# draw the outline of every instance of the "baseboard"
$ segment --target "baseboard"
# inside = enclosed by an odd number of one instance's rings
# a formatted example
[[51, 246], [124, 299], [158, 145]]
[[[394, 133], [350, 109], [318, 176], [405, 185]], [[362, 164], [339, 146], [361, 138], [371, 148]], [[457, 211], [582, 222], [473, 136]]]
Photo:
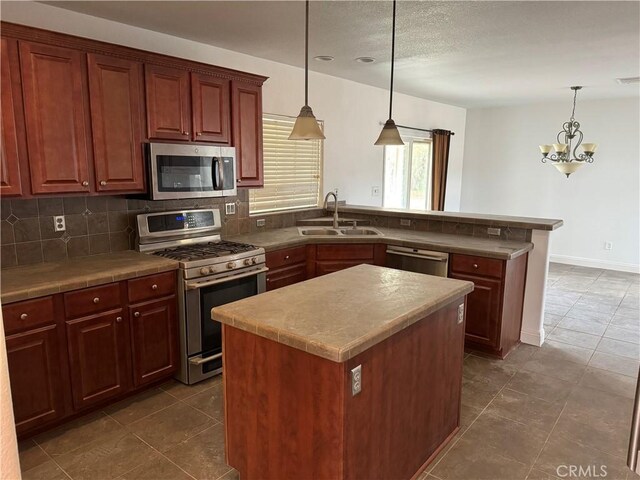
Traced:
[[523, 343], [535, 346], [541, 346], [544, 342], [545, 333], [543, 329], [539, 332], [527, 332], [522, 330], [520, 334], [520, 341]]
[[562, 255], [556, 255], [552, 254], [550, 257], [550, 262], [566, 264], [587, 267], [597, 268], [620, 271], [634, 273], [640, 273], [640, 265], [620, 262], [614, 262], [595, 259]]

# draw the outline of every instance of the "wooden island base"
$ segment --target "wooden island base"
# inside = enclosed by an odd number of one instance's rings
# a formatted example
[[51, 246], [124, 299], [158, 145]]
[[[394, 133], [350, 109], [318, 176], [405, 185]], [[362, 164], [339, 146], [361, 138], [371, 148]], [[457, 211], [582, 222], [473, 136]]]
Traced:
[[[343, 363], [338, 363], [228, 325], [223, 325], [224, 380], [226, 452], [228, 464], [237, 469], [242, 480], [261, 479], [415, 479], [459, 428], [464, 336], [464, 322], [458, 323], [458, 306], [464, 302], [463, 296]], [[351, 389], [351, 370], [358, 365], [362, 365], [362, 391], [353, 397]]]

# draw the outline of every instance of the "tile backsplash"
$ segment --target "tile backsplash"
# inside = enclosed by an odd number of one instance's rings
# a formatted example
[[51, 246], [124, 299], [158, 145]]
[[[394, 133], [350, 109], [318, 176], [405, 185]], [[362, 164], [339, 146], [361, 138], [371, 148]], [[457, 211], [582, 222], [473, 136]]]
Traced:
[[[248, 190], [241, 189], [237, 197], [155, 201], [115, 196], [102, 196], [26, 199], [0, 199], [1, 268], [107, 253], [131, 249], [135, 247], [136, 226], [136, 215], [140, 213], [188, 208], [211, 207], [220, 209], [223, 225], [222, 236], [250, 232]], [[66, 232], [55, 232], [53, 216], [65, 215]], [[236, 215], [225, 216], [224, 203], [236, 202]]]

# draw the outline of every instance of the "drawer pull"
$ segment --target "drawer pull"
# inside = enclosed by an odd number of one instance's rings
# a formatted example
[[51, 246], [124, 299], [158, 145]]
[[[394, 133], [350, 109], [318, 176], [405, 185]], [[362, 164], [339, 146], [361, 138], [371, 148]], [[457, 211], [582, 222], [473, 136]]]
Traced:
[[103, 180], [101, 182], [100, 180], [100, 184], [101, 186], [105, 186], [107, 185], [107, 181]]
[[158, 285], [157, 284], [153, 284], [151, 287], [152, 290], [156, 290], [158, 289]]
[[28, 318], [28, 314], [26, 313], [24, 313], [20, 315], [20, 319], [22, 320], [26, 320]]
[[94, 305], [95, 304], [98, 304], [100, 301], [99, 297], [95, 297], [93, 300]]
[[82, 186], [86, 187], [89, 186], [89, 182], [87, 181], [83, 181], [82, 184]]
[[136, 311], [135, 313], [134, 311], [134, 317], [138, 318], [139, 316], [140, 318], [140, 312]]
[[288, 255], [287, 255], [285, 256], [285, 260], [287, 260], [291, 257]]
[[203, 134], [201, 132], [197, 132], [196, 134], [197, 136], [201, 136]]
[[473, 268], [477, 269], [478, 268], [478, 264], [475, 264], [474, 262], [473, 267]]
[[122, 323], [122, 318], [123, 317], [119, 316], [116, 318], [116, 322], [120, 323], [121, 321]]

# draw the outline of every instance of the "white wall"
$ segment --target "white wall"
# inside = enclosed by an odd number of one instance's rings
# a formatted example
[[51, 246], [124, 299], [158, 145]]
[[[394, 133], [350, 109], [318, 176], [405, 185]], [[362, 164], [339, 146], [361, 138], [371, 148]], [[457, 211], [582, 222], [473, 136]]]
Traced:
[[[317, 118], [325, 120], [325, 154], [324, 185], [325, 191], [338, 187], [341, 198], [353, 204], [381, 205], [382, 197], [371, 197], [371, 186], [382, 186], [382, 148], [373, 146], [381, 128], [380, 121], [385, 121], [388, 109], [388, 91], [338, 78], [310, 72], [310, 103]], [[3, 2], [1, 15], [3, 20], [105, 41], [269, 76], [263, 91], [263, 107], [265, 112], [297, 116], [304, 100], [303, 91], [304, 78], [302, 69], [167, 35], [32, 2]], [[399, 94], [394, 96], [394, 118], [398, 124], [427, 128], [445, 128], [457, 133], [452, 139], [446, 206], [448, 210], [458, 210], [460, 197], [466, 109]]]
[[[583, 101], [578, 97], [576, 119], [581, 123], [586, 142], [599, 143], [594, 163], [582, 167], [568, 179], [552, 166], [540, 163], [538, 144], [555, 142], [555, 136], [570, 115], [571, 93], [567, 88], [567, 102], [468, 110], [465, 146], [461, 206], [461, 211], [559, 218], [566, 224], [551, 235], [551, 260], [637, 271], [639, 262], [640, 174], [640, 154], [639, 125], [640, 103], [638, 98], [609, 100]], [[611, 251], [604, 250], [605, 240], [614, 243]]]

